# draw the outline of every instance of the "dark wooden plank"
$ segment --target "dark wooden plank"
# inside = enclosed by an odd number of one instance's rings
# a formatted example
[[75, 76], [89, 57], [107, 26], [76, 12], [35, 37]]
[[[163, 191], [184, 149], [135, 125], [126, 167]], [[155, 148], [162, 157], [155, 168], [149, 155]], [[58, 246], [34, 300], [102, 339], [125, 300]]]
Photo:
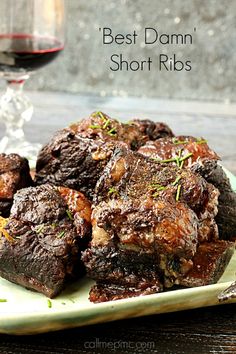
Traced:
[[[200, 309], [162, 315], [157, 315], [80, 328], [59, 332], [50, 333], [36, 336], [23, 336], [19, 337], [0, 335], [0, 353], [6, 353], [90, 353], [152, 353], [173, 354], [184, 353], [189, 354], [216, 353], [236, 353], [236, 318], [235, 305], [225, 305], [219, 307]], [[114, 350], [110, 350], [113, 345]]]

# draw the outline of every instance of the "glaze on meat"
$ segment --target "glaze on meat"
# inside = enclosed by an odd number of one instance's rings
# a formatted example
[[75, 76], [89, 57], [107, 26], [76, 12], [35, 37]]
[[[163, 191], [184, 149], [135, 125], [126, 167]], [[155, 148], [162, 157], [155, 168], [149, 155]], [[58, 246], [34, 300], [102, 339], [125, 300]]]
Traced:
[[[109, 162], [96, 186], [95, 195], [93, 202], [92, 224], [93, 228], [91, 246], [83, 253], [83, 259], [89, 276], [97, 281], [96, 286], [91, 289], [90, 300], [96, 302], [104, 301], [110, 299], [126, 297], [132, 292], [132, 296], [156, 292], [179, 284], [191, 270], [194, 265], [194, 256], [198, 253], [199, 245], [203, 242], [217, 242], [218, 236], [218, 230], [215, 220], [217, 210], [219, 193], [217, 189], [205, 181], [205, 179], [189, 170], [169, 165], [165, 166], [126, 149], [117, 149]], [[226, 242], [226, 253], [232, 255], [232, 244]], [[222, 273], [220, 270], [214, 280]], [[115, 296], [115, 287], [117, 287], [117, 293]]]
[[154, 123], [150, 121], [142, 121], [134, 123], [125, 124], [109, 117], [101, 112], [95, 112], [89, 118], [84, 120], [56, 133], [50, 142], [43, 147], [39, 154], [36, 169], [36, 183], [39, 184], [47, 183], [64, 186], [83, 192], [88, 198], [92, 199], [96, 182], [102, 174], [103, 170], [110, 158], [116, 146], [122, 145], [134, 150], [138, 148], [155, 135], [159, 137], [164, 136], [168, 134], [172, 135], [171, 131], [164, 123]]

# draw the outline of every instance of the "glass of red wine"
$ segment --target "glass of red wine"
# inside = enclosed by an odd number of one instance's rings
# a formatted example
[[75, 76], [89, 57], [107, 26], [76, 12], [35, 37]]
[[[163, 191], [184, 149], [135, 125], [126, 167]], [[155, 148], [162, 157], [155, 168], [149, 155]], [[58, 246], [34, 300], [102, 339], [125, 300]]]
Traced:
[[25, 140], [23, 128], [24, 123], [31, 119], [33, 112], [33, 107], [30, 101], [23, 92], [23, 87], [26, 80], [38, 69], [53, 61], [64, 48], [64, 0], [0, 0], [0, 76], [6, 80], [7, 84], [7, 88], [6, 93], [0, 98], [0, 121], [6, 125], [6, 133], [0, 142], [0, 152], [9, 153], [17, 153], [28, 158], [31, 163], [35, 161], [40, 145], [31, 143]]

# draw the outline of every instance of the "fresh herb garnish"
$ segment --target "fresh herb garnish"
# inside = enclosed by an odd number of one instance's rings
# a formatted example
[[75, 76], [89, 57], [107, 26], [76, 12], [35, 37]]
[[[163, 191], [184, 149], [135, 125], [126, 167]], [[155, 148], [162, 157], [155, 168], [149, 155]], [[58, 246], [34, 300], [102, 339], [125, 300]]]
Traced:
[[176, 159], [179, 157], [175, 157], [173, 158], [162, 160], [155, 158], [150, 158], [152, 159], [159, 163], [163, 163], [176, 162]]
[[181, 176], [177, 176], [175, 180], [172, 184], [173, 186], [177, 185], [182, 177]]
[[158, 197], [160, 192], [165, 190], [168, 187], [159, 184], [157, 183], [153, 183], [151, 184], [150, 185], [150, 189], [154, 191], [154, 194], [153, 192], [152, 197]]
[[58, 238], [62, 238], [65, 234], [65, 231], [60, 232], [57, 236]]
[[113, 136], [117, 134], [116, 130], [117, 129], [114, 128], [110, 129], [107, 133], [108, 135]]
[[184, 161], [193, 155], [193, 153], [188, 153], [188, 154], [184, 156], [179, 159], [180, 162]]
[[173, 144], [178, 145], [184, 144], [188, 144], [190, 142], [187, 140], [178, 140], [175, 136], [172, 140]]
[[100, 129], [103, 128], [99, 125], [90, 125], [89, 128], [94, 129]]
[[207, 143], [207, 140], [200, 138], [199, 137], [196, 141], [197, 144], [203, 144]]
[[158, 192], [156, 192], [152, 194], [153, 199], [154, 198], [158, 197], [160, 193]]
[[181, 185], [179, 184], [177, 188], [176, 197], [176, 201], [179, 201], [181, 190]]
[[44, 229], [44, 225], [41, 225], [37, 227], [35, 231], [37, 232], [35, 233], [41, 233]]
[[117, 134], [116, 130], [113, 126], [113, 129], [110, 125], [111, 122], [110, 119], [105, 117], [102, 112], [99, 111], [92, 114], [92, 117], [96, 117], [97, 115], [101, 118], [104, 123], [103, 125], [90, 125], [89, 128], [94, 129], [100, 129], [105, 130], [108, 135], [113, 136]]
[[111, 187], [110, 187], [108, 191], [108, 195], [113, 195], [111, 194], [118, 195], [119, 194], [117, 190], [115, 189], [117, 188]]
[[159, 163], [166, 163], [175, 162], [180, 169], [183, 167], [183, 162], [187, 159], [193, 155], [193, 153], [189, 153], [186, 155], [182, 157], [181, 156], [182, 152], [182, 149], [178, 152], [178, 156], [171, 158], [162, 160], [154, 158], [151, 159]]
[[106, 129], [110, 123], [110, 119], [107, 119], [102, 128], [102, 129]]
[[68, 217], [72, 222], [74, 219], [70, 211], [67, 209], [66, 212]]
[[152, 183], [154, 184], [150, 184], [150, 186], [153, 190], [154, 189], [161, 191], [167, 188], [166, 187], [166, 186], [161, 185], [157, 183]]
[[52, 308], [52, 303], [50, 299], [48, 299], [47, 302], [48, 308]]
[[106, 119], [102, 112], [100, 110], [99, 112], [98, 110], [97, 115], [99, 115], [102, 120], [105, 121], [106, 121]]
[[3, 303], [7, 302], [7, 299], [0, 299], [0, 303]]
[[184, 164], [184, 161], [185, 160], [181, 161], [179, 168], [182, 169]]

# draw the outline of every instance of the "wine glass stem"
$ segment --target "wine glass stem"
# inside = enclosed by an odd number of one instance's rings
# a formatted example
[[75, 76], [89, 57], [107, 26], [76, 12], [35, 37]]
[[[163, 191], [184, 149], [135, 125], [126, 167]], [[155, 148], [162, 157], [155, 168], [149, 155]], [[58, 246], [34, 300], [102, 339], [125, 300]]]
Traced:
[[7, 79], [7, 89], [5, 94], [1, 97], [0, 104], [0, 118], [6, 126], [6, 134], [4, 138], [5, 139], [3, 145], [6, 144], [7, 146], [12, 145], [16, 145], [24, 140], [24, 135], [23, 126], [25, 122], [30, 120], [33, 112], [33, 107], [29, 100], [23, 93], [24, 79], [11, 80]]
[[[24, 138], [23, 124], [23, 120], [21, 119], [15, 119], [13, 120], [7, 120], [5, 121], [6, 127], [6, 134], [9, 138], [22, 139]], [[5, 95], [5, 99], [10, 100], [16, 98], [16, 96], [21, 95], [22, 95], [24, 83], [26, 81], [22, 80], [19, 80], [21, 81], [7, 81], [7, 89]]]

